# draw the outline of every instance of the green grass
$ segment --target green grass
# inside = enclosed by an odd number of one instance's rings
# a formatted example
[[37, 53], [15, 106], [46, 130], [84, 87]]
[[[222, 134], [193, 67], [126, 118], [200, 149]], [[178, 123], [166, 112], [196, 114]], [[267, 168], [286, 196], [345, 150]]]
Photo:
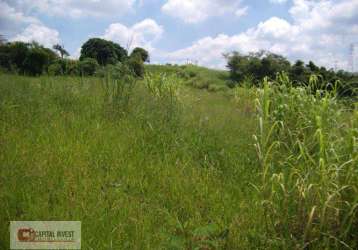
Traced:
[[162, 73], [168, 74], [173, 74], [182, 79], [185, 84], [192, 87], [200, 89], [206, 89], [212, 92], [225, 91], [229, 90], [225, 83], [229, 80], [229, 71], [210, 69], [204, 67], [198, 66], [192, 64], [177, 66], [179, 65], [145, 65], [147, 72], [155, 74]]
[[0, 249], [7, 249], [9, 245], [8, 225], [10, 220], [82, 220], [82, 249], [300, 249], [308, 246], [314, 249], [329, 249], [356, 248], [357, 216], [357, 110], [347, 110], [331, 97], [315, 97], [302, 90], [276, 88], [268, 84], [261, 90], [240, 88], [216, 93], [188, 87], [181, 78], [170, 76], [164, 78], [154, 75], [137, 82], [133, 79], [50, 77], [31, 78], [7, 75], [0, 75]]

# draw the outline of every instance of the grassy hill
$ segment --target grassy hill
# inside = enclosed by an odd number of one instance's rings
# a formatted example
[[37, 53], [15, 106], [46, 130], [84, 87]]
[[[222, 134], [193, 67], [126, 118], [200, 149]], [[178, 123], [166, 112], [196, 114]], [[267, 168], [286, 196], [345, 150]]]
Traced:
[[229, 79], [229, 71], [211, 69], [191, 64], [186, 65], [145, 65], [146, 71], [153, 74], [158, 73], [173, 74], [184, 81], [185, 84], [192, 87], [200, 89], [206, 89], [214, 92], [216, 91], [227, 90], [226, 83]]
[[244, 88], [214, 92], [198, 90], [187, 85], [210, 89], [214, 86], [224, 87], [227, 72], [210, 70], [195, 66], [165, 66], [147, 65], [147, 70], [153, 74], [139, 81], [132, 78], [26, 77], [0, 74], [0, 222], [0, 249], [6, 249], [9, 245], [8, 220], [82, 220], [82, 249], [304, 249], [328, 249], [357, 248], [358, 212], [357, 136], [358, 120], [357, 106], [344, 106], [330, 94], [313, 95], [309, 89], [291, 87], [287, 78], [281, 76], [274, 82], [265, 82], [262, 89]]

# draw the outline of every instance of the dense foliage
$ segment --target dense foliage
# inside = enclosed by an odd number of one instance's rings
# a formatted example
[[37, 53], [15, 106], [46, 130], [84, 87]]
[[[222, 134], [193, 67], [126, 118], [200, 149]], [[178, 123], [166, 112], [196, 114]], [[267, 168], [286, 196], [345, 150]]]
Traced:
[[66, 75], [79, 76], [91, 76], [96, 74], [101, 75], [100, 69], [109, 65], [123, 64], [127, 65], [130, 73], [138, 77], [144, 77], [144, 62], [149, 62], [149, 53], [145, 49], [137, 47], [132, 52], [130, 56], [127, 55], [127, 51], [118, 44], [113, 42], [98, 38], [92, 38], [83, 44], [79, 60], [68, 59], [69, 54], [64, 46], [57, 44], [52, 47], [53, 50], [44, 47], [35, 42], [30, 43], [18, 42], [8, 42], [4, 41], [0, 43], [0, 66], [2, 70], [23, 75], [34, 75], [48, 74], [54, 76]]
[[12, 42], [14, 43], [6, 43], [0, 45], [0, 66], [6, 70], [22, 74], [35, 75], [39, 75], [47, 71], [49, 65], [55, 61], [58, 56], [57, 56], [55, 52], [36, 43]]
[[[114, 68], [102, 78], [88, 77], [53, 77], [43, 76], [35, 78], [0, 74], [0, 180], [2, 187], [0, 194], [0, 221], [43, 219], [82, 221], [83, 236], [81, 245], [83, 249], [350, 249], [357, 249], [358, 211], [358, 106], [345, 107], [332, 91], [314, 91], [318, 78], [312, 77], [307, 87], [295, 85], [286, 75], [279, 74], [276, 80], [264, 80], [261, 88], [236, 87], [221, 94], [194, 90], [183, 85], [179, 79], [198, 77], [205, 70], [193, 67], [153, 67], [140, 84], [124, 63], [100, 68]], [[0, 249], [9, 249], [9, 223], [0, 223]], [[157, 69], [166, 70], [182, 69], [182, 78], [175, 74], [153, 73]]]
[[82, 46], [81, 51], [80, 60], [84, 60], [86, 58], [92, 58], [96, 60], [100, 65], [115, 64], [118, 62], [123, 62], [127, 57], [127, 51], [118, 44], [111, 41], [109, 41], [99, 38], [92, 38], [85, 42]]
[[144, 49], [139, 47], [137, 47], [132, 51], [131, 56], [133, 56], [137, 54], [140, 56], [143, 62], [150, 62], [149, 52]]
[[342, 70], [336, 72], [332, 69], [328, 70], [324, 67], [318, 67], [311, 60], [306, 66], [303, 61], [298, 60], [292, 65], [285, 57], [265, 51], [261, 51], [256, 53], [250, 53], [247, 55], [240, 54], [239, 52], [235, 52], [223, 55], [227, 58], [227, 67], [230, 72], [230, 79], [232, 80], [228, 85], [232, 87], [238, 84], [260, 85], [264, 77], [275, 80], [277, 73], [286, 72], [289, 76], [295, 86], [307, 85], [309, 78], [312, 74], [319, 75], [320, 77], [316, 87], [323, 90], [327, 89], [332, 89], [336, 87], [339, 95], [350, 96], [357, 96], [356, 90], [358, 86], [358, 76]]

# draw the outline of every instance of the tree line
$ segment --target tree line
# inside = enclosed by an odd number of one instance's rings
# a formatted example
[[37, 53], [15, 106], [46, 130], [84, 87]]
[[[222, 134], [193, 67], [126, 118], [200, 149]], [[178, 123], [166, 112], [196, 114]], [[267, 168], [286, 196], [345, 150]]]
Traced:
[[276, 79], [277, 73], [284, 72], [288, 75], [295, 86], [305, 85], [308, 84], [310, 76], [314, 75], [318, 76], [319, 82], [316, 88], [321, 89], [331, 89], [336, 88], [338, 94], [346, 96], [357, 96], [358, 80], [358, 75], [353, 73], [347, 72], [343, 70], [336, 71], [322, 67], [317, 66], [314, 62], [310, 61], [307, 65], [303, 61], [298, 60], [292, 64], [283, 56], [265, 51], [254, 52], [246, 55], [236, 52], [229, 53], [223, 55], [227, 60], [227, 67], [230, 72], [230, 80], [228, 83], [229, 87], [233, 87], [237, 85], [244, 85], [246, 84], [259, 86], [265, 76], [271, 79]]
[[109, 65], [124, 64], [137, 76], [143, 76], [144, 72], [144, 62], [150, 62], [149, 52], [142, 48], [137, 47], [129, 54], [125, 48], [116, 43], [99, 38], [91, 38], [82, 45], [79, 60], [68, 59], [69, 54], [62, 45], [56, 44], [51, 48], [47, 48], [34, 41], [30, 43], [17, 41], [13, 42], [8, 42], [2, 38], [0, 42], [0, 67], [5, 71], [25, 75], [37, 76], [42, 74], [57, 75], [73, 75], [90, 76], [96, 74], [100, 69]]

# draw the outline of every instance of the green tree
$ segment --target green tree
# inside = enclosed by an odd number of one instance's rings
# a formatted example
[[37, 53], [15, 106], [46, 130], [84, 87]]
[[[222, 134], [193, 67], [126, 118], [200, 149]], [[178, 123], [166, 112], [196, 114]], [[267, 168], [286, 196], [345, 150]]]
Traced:
[[319, 72], [319, 67], [314, 64], [314, 62], [310, 61], [309, 62], [307, 65], [307, 67], [312, 73], [316, 73]]
[[11, 58], [10, 51], [11, 53], [10, 44], [0, 44], [0, 64], [1, 68], [8, 70], [12, 69], [11, 68]]
[[15, 42], [10, 44], [10, 51], [11, 63], [19, 69], [23, 69], [23, 64], [25, 60], [28, 55], [30, 50], [29, 48], [29, 44], [28, 44], [21, 42]]
[[42, 49], [38, 47], [35, 47], [30, 50], [25, 60], [24, 61], [24, 67], [25, 73], [32, 75], [39, 75], [43, 73], [45, 68], [45, 66], [48, 62], [48, 56], [46, 52]]
[[131, 57], [136, 54], [138, 54], [141, 58], [143, 62], [150, 62], [150, 57], [148, 51], [142, 48], [138, 47], [136, 47], [133, 51], [132, 50]]
[[225, 54], [224, 56], [227, 60], [227, 67], [230, 71], [230, 78], [234, 81], [239, 82], [243, 80], [246, 74], [247, 76], [248, 72], [248, 66], [249, 62], [248, 57], [243, 55], [236, 51], [229, 54]]
[[306, 69], [303, 61], [299, 60], [297, 60], [290, 70], [290, 77], [296, 84], [300, 84], [299, 85], [304, 83], [307, 82], [308, 78], [308, 73]]
[[23, 63], [24, 67], [24, 72], [25, 74], [34, 75], [39, 75], [43, 73], [43, 72], [47, 72], [48, 68], [54, 61], [58, 59], [58, 57], [56, 53], [50, 49], [42, 46], [35, 42], [32, 42], [32, 43], [28, 45], [29, 50], [25, 59]]
[[261, 60], [261, 71], [259, 76], [259, 80], [261, 80], [266, 76], [271, 78], [271, 79], [275, 78], [277, 73], [285, 71], [287, 73], [290, 69], [290, 63], [285, 57], [272, 53], [266, 53], [266, 54]]
[[257, 83], [267, 76], [271, 78], [275, 78], [276, 74], [279, 72], [285, 71], [288, 72], [290, 68], [290, 63], [285, 57], [275, 54], [264, 51], [260, 51], [255, 53], [250, 53], [247, 55], [240, 54], [239, 52], [235, 52], [228, 54], [224, 55], [227, 60], [227, 66], [230, 71], [230, 79], [239, 83], [249, 78], [253, 80], [253, 83]]
[[85, 42], [82, 46], [81, 51], [80, 60], [84, 60], [86, 58], [92, 58], [96, 60], [101, 65], [114, 64], [118, 62], [118, 61], [123, 62], [127, 56], [127, 51], [118, 44], [103, 39], [97, 38], [92, 38]]

